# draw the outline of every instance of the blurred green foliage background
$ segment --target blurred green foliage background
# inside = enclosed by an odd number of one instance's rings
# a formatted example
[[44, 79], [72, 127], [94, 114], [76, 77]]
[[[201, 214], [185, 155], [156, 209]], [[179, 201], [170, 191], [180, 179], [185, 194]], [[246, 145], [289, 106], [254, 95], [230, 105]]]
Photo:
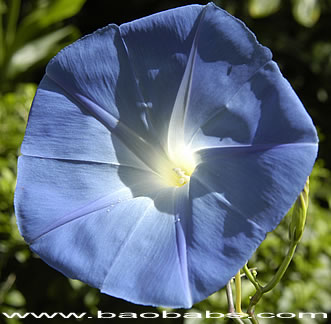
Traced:
[[[141, 0], [114, 1], [100, 0], [0, 0], [0, 323], [35, 323], [33, 318], [11, 319], [1, 316], [1, 312], [64, 312], [85, 312], [93, 315], [99, 310], [118, 313], [123, 312], [156, 312], [155, 308], [138, 306], [104, 295], [80, 282], [68, 279], [48, 266], [32, 253], [18, 233], [13, 207], [13, 199], [16, 177], [16, 163], [26, 124], [29, 110], [38, 83], [50, 58], [66, 45], [80, 37], [110, 23], [118, 24], [166, 9], [193, 3], [205, 4], [209, 1]], [[305, 233], [292, 263], [281, 283], [258, 304], [256, 312], [326, 312], [331, 319], [331, 172], [330, 99], [331, 91], [331, 0], [218, 0], [214, 2], [245, 22], [261, 43], [270, 48], [284, 75], [291, 83], [306, 107], [319, 131], [320, 141], [319, 158], [311, 177], [310, 204]], [[266, 282], [274, 274], [288, 248], [288, 226], [289, 220], [286, 216], [276, 230], [269, 234], [248, 265], [257, 268], [259, 281]], [[227, 313], [226, 292], [222, 290], [192, 308], [192, 312], [210, 311]], [[187, 319], [154, 319], [158, 322], [191, 324], [206, 323], [217, 323], [221, 320]], [[254, 287], [243, 278], [243, 309], [247, 307], [249, 296], [254, 293]], [[292, 323], [326, 323], [331, 320], [306, 318], [306, 320], [292, 319]], [[88, 319], [83, 320], [54, 318], [52, 323], [71, 323], [92, 321]], [[264, 323], [283, 321], [275, 319], [260, 321]], [[129, 320], [121, 319], [122, 324]], [[136, 319], [140, 323], [146, 320]]]

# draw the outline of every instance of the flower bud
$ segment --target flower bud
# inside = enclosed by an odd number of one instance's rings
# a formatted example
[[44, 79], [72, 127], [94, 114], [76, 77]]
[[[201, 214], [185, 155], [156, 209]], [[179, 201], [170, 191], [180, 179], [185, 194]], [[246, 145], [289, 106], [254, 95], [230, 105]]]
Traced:
[[308, 206], [309, 184], [309, 177], [308, 177], [305, 185], [303, 190], [298, 197], [296, 201], [292, 207], [290, 211], [291, 217], [292, 217], [289, 229], [289, 237], [291, 241], [296, 242], [294, 243], [299, 242], [303, 234]]

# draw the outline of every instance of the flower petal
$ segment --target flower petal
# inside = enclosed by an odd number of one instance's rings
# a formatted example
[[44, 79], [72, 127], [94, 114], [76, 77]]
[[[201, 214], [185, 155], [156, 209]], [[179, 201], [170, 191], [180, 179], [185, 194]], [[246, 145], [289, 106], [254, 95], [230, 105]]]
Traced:
[[[269, 50], [258, 43], [255, 37], [241, 22], [211, 3], [206, 6], [191, 6], [179, 8], [132, 22], [120, 26], [120, 31], [127, 48], [137, 82], [145, 101], [150, 103], [149, 115], [153, 125], [160, 135], [160, 142], [171, 151], [177, 151], [173, 146], [183, 146], [177, 143], [183, 136], [185, 132], [185, 142], [189, 142], [201, 125], [214, 117], [219, 111], [254, 74], [262, 66], [271, 60], [271, 54]], [[163, 47], [166, 42], [168, 47]]]
[[32, 107], [26, 134], [22, 148], [22, 152], [26, 155], [50, 158], [92, 161], [107, 163], [127, 164], [144, 168], [153, 168], [153, 162], [158, 155], [161, 160], [165, 158], [162, 148], [156, 148], [155, 141], [158, 145], [157, 137], [151, 136], [141, 105], [138, 88], [128, 58], [125, 46], [120, 36], [118, 26], [110, 25], [82, 39], [62, 50], [47, 66], [46, 75], [40, 85]]
[[[186, 67], [192, 69], [190, 94], [185, 121], [185, 138], [188, 143], [194, 134], [206, 121], [212, 119], [220, 111], [242, 86], [248, 80], [265, 64], [271, 60], [271, 51], [258, 43], [254, 35], [243, 23], [211, 3], [206, 8], [203, 18], [200, 23], [197, 35], [195, 41], [192, 45], [195, 52], [194, 63], [193, 67]], [[179, 93], [178, 96], [184, 95]]]
[[139, 135], [145, 134], [145, 126], [141, 117], [141, 111], [137, 105], [140, 99], [138, 90], [127, 54], [125, 46], [121, 37], [118, 26], [114, 25], [109, 25], [83, 38], [71, 45], [65, 48], [51, 60], [47, 66], [46, 75], [67, 92], [67, 93], [81, 104], [86, 106], [91, 114], [105, 124], [110, 129], [114, 129], [117, 125], [119, 118], [129, 128], [135, 131]]
[[195, 149], [211, 147], [222, 147], [242, 145], [263, 144], [312, 143], [317, 143], [318, 141], [316, 130], [311, 119], [293, 90], [286, 79], [282, 76], [276, 64], [271, 61], [266, 64], [261, 68], [245, 83], [241, 87], [226, 105], [222, 106], [214, 116], [203, 123], [193, 136], [191, 146]]
[[318, 148], [317, 144], [297, 143], [271, 146], [255, 145], [248, 147], [206, 149], [199, 151], [201, 162], [193, 176], [201, 182], [208, 185], [213, 192], [224, 194], [226, 199], [245, 215], [267, 231], [273, 230], [301, 192], [314, 164]]
[[229, 279], [244, 265], [264, 238], [266, 233], [274, 229], [286, 213], [302, 189], [306, 180], [312, 169], [317, 152], [317, 144], [298, 143], [294, 144], [269, 147], [254, 145], [249, 147], [235, 148], [222, 148], [208, 149], [199, 151], [201, 163], [191, 178], [190, 187], [190, 195], [192, 203], [192, 220], [189, 228], [190, 236], [187, 240], [190, 281], [195, 302], [204, 298], [226, 284]]
[[[252, 254], [268, 232], [274, 229], [300, 192], [312, 168], [317, 152], [317, 136], [313, 125], [300, 102], [271, 59], [271, 52], [259, 44], [252, 33], [242, 23], [211, 3], [206, 6], [193, 5], [165, 12], [120, 26], [111, 25], [84, 38], [63, 50], [50, 62], [33, 104], [22, 149], [24, 156], [19, 159], [15, 206], [20, 231], [33, 250], [52, 266], [68, 276], [82, 280], [114, 296], [142, 304], [175, 307], [189, 307], [225, 285]], [[187, 142], [195, 152], [197, 165], [189, 183], [179, 188], [167, 186], [167, 177], [172, 175], [173, 163], [182, 147]]]
[[[248, 260], [253, 253], [265, 237], [265, 231], [256, 224], [247, 219], [227, 205], [221, 194], [210, 192], [199, 183], [192, 185], [192, 220], [189, 228], [190, 234], [187, 238], [187, 254], [190, 284], [193, 299], [193, 303], [199, 302], [226, 285], [226, 284]], [[215, 216], [215, 209], [217, 209], [217, 213]]]
[[117, 166], [106, 164], [63, 160], [43, 159], [26, 156], [20, 156], [18, 166], [18, 177], [15, 195], [15, 210], [20, 231], [25, 240], [29, 243], [48, 232], [71, 221], [103, 208], [109, 208], [121, 201], [144, 195], [147, 196], [162, 187], [158, 177], [150, 172], [129, 167]]
[[[32, 250], [41, 256], [43, 260], [69, 277], [79, 279], [112, 295], [130, 301], [148, 305], [162, 305], [172, 307], [190, 307], [192, 303], [183, 282], [176, 240], [176, 232], [174, 218], [168, 211], [171, 200], [168, 196], [174, 194], [170, 192], [162, 192], [155, 195], [154, 200], [145, 197], [141, 197], [119, 203], [112, 208], [105, 208], [89, 213], [88, 217], [78, 218], [41, 236], [31, 243]], [[159, 205], [157, 209], [154, 204]], [[160, 208], [166, 210], [161, 212]]]
[[118, 204], [111, 208], [110, 206], [102, 208], [83, 217], [75, 219], [43, 235], [30, 244], [32, 250], [36, 253], [46, 262], [54, 268], [71, 278], [81, 280], [94, 287], [101, 288], [113, 261], [130, 236], [142, 214], [133, 212], [138, 206], [142, 212], [151, 201], [147, 198], [137, 198], [133, 201], [128, 201]]
[[[139, 215], [140, 218], [116, 257], [113, 261], [106, 279], [103, 284], [102, 291], [127, 300], [147, 305], [162, 305], [166, 307], [183, 307], [188, 308], [192, 306], [191, 296], [185, 278], [188, 269], [183, 269], [181, 260], [183, 251], [179, 250], [178, 244], [181, 238], [178, 238], [178, 231], [177, 226], [173, 216], [174, 210], [174, 187], [160, 192], [155, 196], [154, 201], [147, 206], [141, 207], [134, 205], [134, 215]], [[124, 214], [123, 212], [118, 216], [122, 218]]]
[[171, 307], [190, 307], [192, 303], [187, 284], [187, 268], [182, 266], [182, 258], [185, 265], [185, 248], [179, 249], [177, 244], [183, 244], [183, 233], [178, 233], [174, 215], [175, 201], [174, 188], [164, 187], [157, 176], [150, 172], [132, 168], [99, 163], [91, 163], [66, 160], [42, 159], [23, 155], [19, 160], [18, 181], [15, 196], [15, 209], [20, 231], [32, 249], [36, 253], [47, 263], [70, 278], [79, 279], [112, 295], [132, 301], [150, 305], [163, 305]]
[[202, 12], [205, 7], [198, 5], [191, 5], [170, 10], [125, 24], [120, 26], [121, 35], [126, 45], [132, 68], [144, 102], [148, 103], [149, 107], [147, 113], [151, 122], [157, 133], [163, 146], [167, 146], [168, 127], [172, 111], [193, 43], [201, 17]]
[[70, 97], [65, 91], [46, 76], [45, 76], [39, 86], [32, 107], [30, 111], [28, 123], [21, 151], [25, 155], [47, 158], [61, 159], [119, 164], [119, 155], [122, 164], [134, 166], [146, 167], [137, 158], [137, 157], [124, 146], [117, 137], [112, 135], [109, 129], [96, 119], [89, 112]]

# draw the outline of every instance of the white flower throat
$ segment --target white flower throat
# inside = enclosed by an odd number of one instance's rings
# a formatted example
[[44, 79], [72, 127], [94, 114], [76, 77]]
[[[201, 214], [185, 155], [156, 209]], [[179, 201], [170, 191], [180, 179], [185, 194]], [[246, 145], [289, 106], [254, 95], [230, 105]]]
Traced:
[[[166, 141], [161, 141], [162, 143], [166, 142], [166, 144], [158, 154], [157, 150], [152, 150], [158, 158], [149, 160], [147, 156], [144, 156], [142, 160], [147, 162], [147, 166], [153, 161], [152, 169], [156, 171], [166, 186], [177, 187], [181, 187], [189, 183], [192, 174], [197, 164], [195, 159], [195, 155], [190, 146], [190, 136], [184, 132], [188, 129], [186, 117], [189, 108], [189, 104], [193, 71], [195, 52], [195, 46], [192, 46], [183, 75], [170, 116]], [[145, 109], [149, 109], [153, 106], [151, 103], [143, 105]], [[147, 110], [147, 116], [149, 113]]]
[[180, 187], [185, 185], [189, 183], [191, 175], [194, 171], [196, 164], [194, 158], [194, 154], [187, 147], [181, 146], [181, 148], [175, 151], [175, 150], [168, 152], [168, 156], [169, 162], [165, 168], [163, 168], [162, 177], [166, 181], [167, 185], [174, 187]]
[[196, 166], [196, 162], [192, 151], [185, 138], [188, 139], [185, 133], [185, 129], [187, 128], [186, 119], [187, 112], [189, 108], [189, 104], [193, 71], [195, 52], [195, 46], [192, 46], [187, 62], [186, 66], [177, 94], [172, 111], [169, 122], [168, 130], [167, 147], [168, 156], [170, 160], [174, 165], [172, 168], [171, 184], [172, 186], [179, 187], [188, 183], [193, 172]]

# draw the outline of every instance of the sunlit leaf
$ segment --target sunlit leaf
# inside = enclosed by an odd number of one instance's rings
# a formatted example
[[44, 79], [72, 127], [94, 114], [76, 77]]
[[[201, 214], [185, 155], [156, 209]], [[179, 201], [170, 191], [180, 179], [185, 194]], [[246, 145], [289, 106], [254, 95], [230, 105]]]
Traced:
[[25, 299], [21, 292], [17, 290], [12, 290], [6, 295], [5, 300], [5, 302], [10, 305], [13, 306], [20, 307], [25, 305]]
[[256, 18], [260, 18], [268, 16], [278, 11], [280, 7], [281, 1], [282, 0], [250, 0], [249, 5], [249, 12], [252, 17]]
[[77, 30], [71, 26], [67, 26], [39, 38], [28, 43], [17, 51], [12, 57], [9, 64], [8, 71], [8, 77], [11, 78], [15, 77], [19, 73], [24, 72], [38, 62], [50, 56], [59, 49], [58, 43], [62, 40], [74, 33]]
[[58, 22], [71, 17], [77, 13], [78, 13], [81, 8], [86, 0], [69, 0], [71, 1], [63, 0], [58, 0], [56, 1], [45, 1], [44, 5], [37, 8], [29, 15], [26, 17], [22, 23], [22, 27], [26, 28], [26, 27], [34, 25], [38, 25], [40, 27], [45, 27], [49, 26], [54, 23]]
[[55, 1], [45, 0], [47, 1], [42, 1], [40, 5], [33, 10], [30, 14], [23, 18], [18, 28], [17, 33], [15, 37], [15, 50], [16, 50], [26, 45], [27, 42], [40, 36], [45, 34], [45, 29], [50, 28], [52, 24], [60, 22], [77, 14], [85, 2], [87, 0], [72, 0], [68, 1], [64, 0]]
[[320, 2], [317, 0], [294, 0], [293, 3], [293, 14], [296, 20], [301, 24], [306, 27], [311, 27], [316, 24], [316, 23], [319, 19], [321, 11]]

